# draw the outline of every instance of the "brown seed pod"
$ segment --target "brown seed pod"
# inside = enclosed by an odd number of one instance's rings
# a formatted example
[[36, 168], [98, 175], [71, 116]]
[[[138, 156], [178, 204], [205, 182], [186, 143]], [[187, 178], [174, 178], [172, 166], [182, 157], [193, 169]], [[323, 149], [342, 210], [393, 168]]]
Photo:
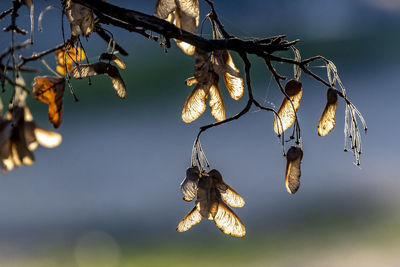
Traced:
[[211, 170], [208, 174], [204, 172], [200, 178], [199, 178], [197, 186], [197, 198], [195, 207], [184, 217], [178, 225], [177, 230], [179, 232], [183, 232], [188, 230], [193, 226], [199, 223], [203, 217], [209, 220], [213, 220], [219, 229], [226, 234], [239, 237], [243, 237], [246, 232], [245, 227], [237, 216], [224, 202], [225, 200], [230, 206], [240, 207], [244, 205], [244, 201], [239, 194], [238, 194], [223, 181], [220, 173], [216, 170]]
[[320, 136], [325, 136], [331, 131], [332, 131], [335, 125], [335, 117], [336, 111], [338, 104], [338, 98], [335, 89], [331, 88], [329, 88], [327, 92], [327, 103], [321, 116], [318, 125], [318, 129], [317, 129], [319, 137]]
[[285, 184], [287, 191], [291, 194], [292, 194], [296, 193], [300, 185], [301, 167], [301, 161], [303, 156], [303, 152], [301, 148], [293, 146], [288, 150], [287, 155], [287, 163], [286, 167]]
[[120, 98], [126, 98], [126, 87], [124, 82], [117, 68], [110, 64], [102, 62], [98, 62], [93, 64], [84, 64], [74, 67], [72, 73], [72, 77], [79, 79], [95, 76], [102, 74], [108, 75], [112, 82], [114, 90]]
[[275, 118], [273, 126], [275, 133], [278, 135], [282, 134], [285, 131], [294, 123], [296, 117], [296, 113], [300, 106], [300, 102], [302, 95], [302, 85], [299, 81], [291, 79], [293, 80], [288, 81], [285, 87], [285, 92], [289, 97], [291, 101], [288, 100], [285, 96], [278, 112], [279, 119]]

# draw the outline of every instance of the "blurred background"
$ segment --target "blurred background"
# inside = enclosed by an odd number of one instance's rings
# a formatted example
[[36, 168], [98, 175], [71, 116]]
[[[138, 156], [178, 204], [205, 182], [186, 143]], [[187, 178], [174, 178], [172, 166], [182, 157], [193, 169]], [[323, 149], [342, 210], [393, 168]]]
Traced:
[[[343, 153], [344, 102], [339, 103], [335, 129], [325, 138], [317, 136], [317, 124], [326, 102], [326, 88], [303, 74], [302, 79], [304, 92], [299, 117], [302, 132], [304, 151], [300, 191], [290, 196], [284, 186], [285, 159], [282, 155], [279, 141], [272, 131], [273, 115], [255, 109], [237, 121], [209, 130], [202, 135], [202, 144], [212, 168], [218, 169], [226, 181], [244, 197], [247, 206], [234, 210], [246, 226], [247, 234], [243, 239], [227, 236], [218, 230], [213, 222], [204, 220], [186, 233], [177, 233], [175, 229], [178, 223], [195, 204], [182, 201], [179, 186], [190, 163], [192, 145], [199, 126], [213, 122], [209, 109], [197, 120], [190, 124], [183, 123], [180, 117], [183, 103], [193, 88], [185, 87], [184, 80], [193, 74], [193, 58], [183, 54], [174, 43], [167, 53], [156, 43], [135, 34], [108, 26], [117, 40], [131, 54], [123, 59], [128, 66], [122, 73], [128, 89], [127, 100], [117, 98], [108, 77], [94, 77], [90, 87], [87, 81], [72, 81], [80, 102], [74, 102], [67, 88], [64, 98], [63, 124], [58, 131], [64, 136], [62, 145], [51, 150], [40, 147], [35, 153], [36, 161], [33, 166], [20, 168], [0, 177], [0, 266], [216, 266], [222, 264], [229, 266], [397, 266], [400, 243], [400, 185], [398, 167], [400, 146], [396, 140], [399, 130], [400, 67], [398, 50], [400, 22], [400, 4], [398, 0], [227, 1], [215, 0], [216, 8], [225, 27], [232, 34], [242, 38], [264, 37], [286, 33], [288, 40], [302, 39], [297, 46], [304, 58], [321, 54], [335, 63], [350, 98], [367, 119], [368, 135], [364, 136], [360, 167], [355, 166], [351, 152]], [[35, 16], [48, 5], [56, 6], [43, 17], [43, 32], [35, 31], [35, 45], [23, 52], [27, 55], [50, 48], [62, 42], [60, 2], [56, 1], [35, 1]], [[252, 88], [259, 102], [279, 108], [282, 98], [263, 62], [252, 56]], [[82, 40], [90, 61], [95, 62], [108, 45], [94, 35], [87, 40]], [[51, 130], [52, 126], [47, 121], [47, 106], [30, 98], [29, 105], [37, 123]], [[108, 1], [124, 7], [153, 14], [156, 1]], [[244, 107], [247, 100], [233, 101], [222, 88], [228, 115], [233, 115]], [[29, 18], [27, 9], [22, 9], [17, 23], [28, 28]], [[0, 33], [0, 49], [4, 50], [10, 45], [10, 34]], [[280, 73], [291, 76], [293, 67], [275, 63]], [[41, 75], [53, 75], [40, 63], [32, 63]], [[312, 70], [326, 78], [326, 70], [319, 64], [314, 64]], [[55, 69], [55, 54], [45, 57], [46, 62]], [[0, 1], [0, 11], [11, 8], [11, 1]], [[210, 9], [200, 0], [202, 18]], [[232, 52], [237, 66], [243, 71], [243, 62]], [[205, 22], [203, 32], [205, 37], [210, 37], [209, 24]], [[0, 25], [5, 28], [11, 22], [8, 16]], [[33, 75], [25, 75], [27, 85], [32, 83]], [[6, 93], [2, 98], [5, 103], [8, 99]], [[26, 40], [18, 36], [17, 41]]]

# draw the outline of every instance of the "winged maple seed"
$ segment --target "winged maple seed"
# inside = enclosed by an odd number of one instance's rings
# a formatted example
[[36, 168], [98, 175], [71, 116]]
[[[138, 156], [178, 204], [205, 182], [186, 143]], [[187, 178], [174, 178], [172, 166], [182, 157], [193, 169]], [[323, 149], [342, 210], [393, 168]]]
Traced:
[[320, 136], [325, 136], [331, 131], [332, 131], [335, 126], [335, 117], [336, 111], [338, 104], [338, 97], [336, 92], [334, 88], [329, 88], [327, 92], [327, 103], [321, 116], [318, 125], [318, 129], [317, 129], [319, 137]]
[[99, 60], [102, 60], [113, 61], [119, 68], [124, 69], [126, 68], [126, 66], [124, 62], [118, 57], [114, 54], [110, 53], [102, 53], [99, 58]]
[[287, 153], [287, 163], [286, 167], [285, 184], [287, 191], [291, 194], [292, 194], [296, 193], [299, 188], [300, 184], [301, 168], [301, 161], [303, 156], [303, 152], [301, 148], [299, 147], [291, 146]]
[[15, 107], [7, 113], [5, 119], [0, 117], [0, 166], [4, 173], [11, 171], [14, 167], [18, 167], [22, 165], [32, 165], [35, 159], [33, 153], [33, 152], [38, 146], [38, 144], [48, 148], [52, 148], [57, 146], [61, 143], [62, 139], [61, 135], [55, 132], [43, 129], [35, 124], [32, 115], [27, 107]]
[[62, 121], [62, 111], [63, 99], [65, 87], [65, 80], [64, 78], [48, 76], [40, 76], [34, 78], [33, 90], [33, 94], [34, 98], [44, 103], [49, 105], [48, 114], [49, 120], [56, 129], [61, 125]]
[[179, 232], [183, 232], [188, 230], [193, 226], [199, 223], [203, 217], [214, 221], [219, 229], [226, 234], [239, 237], [243, 237], [246, 233], [245, 227], [237, 216], [225, 203], [233, 207], [243, 207], [245, 202], [241, 196], [224, 182], [220, 173], [214, 169], [207, 173], [206, 172], [200, 173], [198, 167], [196, 166], [188, 169], [186, 178], [184, 180], [181, 185], [181, 190], [184, 196], [184, 200], [191, 201], [197, 196], [196, 205], [181, 221], [178, 225], [177, 230]]
[[83, 49], [82, 49], [78, 47], [72, 47], [67, 50], [67, 51], [64, 49], [60, 49], [56, 51], [57, 65], [56, 69], [59, 74], [65, 75], [66, 73], [66, 68], [69, 73], [73, 70], [73, 63], [85, 60], [86, 56]]
[[273, 126], [275, 133], [278, 135], [282, 134], [285, 131], [294, 123], [296, 117], [296, 113], [300, 106], [300, 102], [302, 95], [302, 85], [299, 81], [291, 79], [293, 80], [288, 81], [285, 87], [285, 93], [289, 96], [290, 100], [285, 96], [278, 112], [279, 119], [275, 118]]
[[82, 5], [75, 3], [71, 2], [71, 0], [66, 0], [65, 9], [66, 7], [66, 16], [70, 23], [71, 33], [73, 36], [77, 36], [81, 35], [88, 36], [93, 32], [94, 28], [94, 16], [92, 10]]
[[182, 112], [182, 120], [187, 123], [189, 123], [197, 119], [206, 109], [206, 101], [209, 95], [210, 97], [209, 104], [212, 114], [217, 121], [221, 121], [225, 119], [225, 107], [219, 87], [219, 75], [223, 75], [226, 87], [232, 98], [236, 100], [240, 99], [243, 95], [244, 89], [243, 79], [240, 77], [240, 73], [234, 64], [232, 59], [228, 51], [224, 50], [217, 51], [213, 53], [210, 60], [207, 52], [196, 48], [195, 57], [195, 64], [194, 77], [188, 78], [186, 81], [186, 85], [190, 86], [194, 84], [198, 84], [196, 86], [185, 102]]
[[93, 64], [88, 64], [76, 66], [75, 67], [72, 72], [72, 76], [77, 79], [80, 79], [95, 76], [102, 74], [107, 74], [112, 81], [113, 87], [117, 94], [121, 98], [126, 98], [126, 87], [124, 82], [117, 68], [110, 64], [102, 62], [98, 62]]
[[[156, 16], [169, 22], [182, 29], [191, 33], [195, 33], [197, 29], [199, 22], [199, 4], [198, 0], [158, 0], [156, 6]], [[185, 53], [189, 55], [193, 55], [195, 51], [195, 47], [194, 46], [176, 39], [174, 39], [177, 44], [182, 50]]]

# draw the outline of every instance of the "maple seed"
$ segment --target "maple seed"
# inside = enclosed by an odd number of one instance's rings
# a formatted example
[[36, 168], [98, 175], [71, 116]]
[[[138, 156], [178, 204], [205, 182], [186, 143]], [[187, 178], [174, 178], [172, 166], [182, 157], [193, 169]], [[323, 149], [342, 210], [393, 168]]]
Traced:
[[[191, 186], [190, 195], [191, 200], [197, 195], [196, 205], [181, 221], [178, 225], [177, 230], [179, 232], [183, 232], [188, 230], [193, 226], [199, 223], [203, 217], [210, 220], [213, 220], [219, 229], [226, 234], [239, 237], [243, 237], [246, 232], [244, 225], [237, 216], [225, 203], [233, 207], [242, 207], [245, 203], [242, 197], [225, 183], [220, 172], [214, 169], [208, 173], [204, 172], [199, 176], [197, 167], [192, 167], [187, 170], [187, 176], [181, 185], [181, 190], [182, 186], [186, 189], [189, 181], [194, 181], [196, 185], [195, 189]], [[187, 190], [182, 190], [184, 196], [184, 200], [188, 192]]]
[[285, 92], [289, 97], [291, 101], [290, 102], [285, 95], [277, 115], [280, 117], [280, 121], [278, 118], [275, 118], [273, 126], [274, 130], [277, 135], [281, 135], [285, 131], [294, 123], [296, 117], [296, 113], [300, 106], [300, 102], [302, 95], [302, 85], [299, 81], [295, 80], [291, 80], [287, 82], [285, 88]]
[[333, 130], [335, 126], [335, 117], [336, 111], [338, 104], [338, 99], [337, 94], [335, 89], [331, 88], [329, 88], [327, 92], [327, 103], [321, 116], [318, 125], [318, 129], [317, 129], [319, 137], [320, 136], [326, 136], [329, 132]]
[[301, 161], [303, 156], [303, 152], [301, 148], [293, 146], [288, 150], [287, 155], [287, 163], [286, 167], [285, 184], [287, 191], [291, 194], [292, 194], [296, 193], [299, 188], [300, 184], [301, 168]]

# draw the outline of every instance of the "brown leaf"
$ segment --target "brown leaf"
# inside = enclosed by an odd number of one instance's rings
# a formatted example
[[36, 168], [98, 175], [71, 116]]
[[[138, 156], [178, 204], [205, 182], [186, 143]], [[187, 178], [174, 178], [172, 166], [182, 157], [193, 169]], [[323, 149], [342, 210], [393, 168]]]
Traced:
[[62, 110], [63, 98], [65, 87], [65, 79], [63, 78], [47, 76], [34, 77], [33, 91], [33, 95], [35, 99], [49, 105], [48, 116], [49, 114], [49, 120], [56, 129], [61, 125], [62, 121]]

